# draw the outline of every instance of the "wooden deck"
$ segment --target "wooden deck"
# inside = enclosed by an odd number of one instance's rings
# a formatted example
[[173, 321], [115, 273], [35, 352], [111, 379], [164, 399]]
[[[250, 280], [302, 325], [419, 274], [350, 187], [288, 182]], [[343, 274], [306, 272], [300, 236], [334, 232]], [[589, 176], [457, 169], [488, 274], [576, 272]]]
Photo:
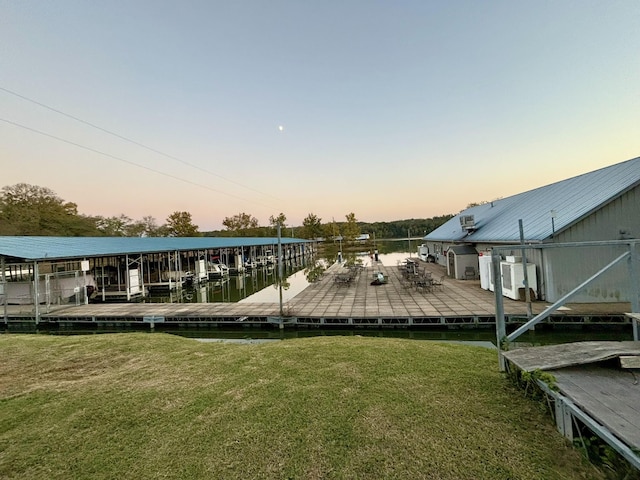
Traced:
[[504, 356], [515, 364], [521, 369], [530, 372], [536, 370], [552, 370], [557, 371], [558, 369], [602, 362], [626, 355], [640, 355], [640, 342], [628, 341], [587, 341], [574, 343], [553, 345], [529, 348], [520, 348], [504, 352]]
[[[479, 280], [458, 280], [444, 277], [443, 287], [429, 292], [404, 287], [399, 270], [396, 265], [389, 266], [379, 263], [364, 269], [354, 284], [346, 287], [336, 287], [332, 280], [336, 270], [330, 270], [320, 282], [311, 285], [289, 302], [292, 313], [299, 317], [332, 317], [355, 318], [361, 317], [430, 318], [491, 317], [491, 323], [495, 314], [495, 300], [493, 292], [481, 289]], [[555, 318], [581, 316], [598, 317], [610, 315], [621, 316], [631, 308], [628, 303], [614, 303], [610, 304], [571, 305], [559, 312]], [[505, 297], [504, 302], [505, 314], [509, 317], [526, 317], [527, 311], [525, 302], [515, 301]], [[437, 264], [420, 262], [421, 266], [430, 272], [433, 278], [438, 279], [446, 275], [445, 267]], [[375, 286], [370, 284], [374, 271], [382, 271], [388, 280], [387, 284]], [[549, 304], [545, 302], [534, 302], [531, 307], [534, 315], [542, 312]]]
[[633, 449], [640, 450], [640, 386], [636, 372], [594, 366], [564, 368], [554, 372], [556, 383], [561, 392], [601, 424], [608, 427], [614, 434]]
[[[312, 284], [284, 305], [283, 310], [287, 323], [301, 325], [368, 325], [393, 326], [398, 325], [415, 326], [465, 324], [472, 325], [491, 325], [495, 323], [495, 301], [493, 293], [480, 288], [478, 280], [458, 280], [445, 278], [442, 287], [429, 292], [404, 287], [397, 266], [377, 263], [364, 269], [353, 283], [341, 287], [334, 282], [337, 265], [332, 266], [318, 282]], [[240, 302], [236, 303], [117, 303], [51, 306], [48, 311], [42, 306], [40, 310], [42, 320], [52, 322], [142, 322], [144, 317], [156, 317], [168, 323], [234, 323], [240, 321], [253, 324], [272, 323], [279, 314], [279, 303], [262, 303]], [[550, 319], [551, 323], [631, 323], [623, 314], [630, 309], [628, 302], [609, 304], [569, 305]], [[525, 303], [504, 298], [504, 307], [508, 323], [522, 323], [527, 311]], [[33, 306], [8, 306], [8, 319], [28, 318], [33, 313]], [[437, 280], [445, 274], [444, 267], [430, 263], [421, 263], [422, 267], [430, 271]], [[382, 271], [389, 282], [382, 285], [370, 285], [374, 271]], [[539, 313], [549, 305], [545, 302], [533, 302], [533, 314]]]
[[[640, 342], [628, 341], [626, 342], [580, 342], [539, 347], [523, 348], [504, 352], [505, 357], [519, 368], [526, 371], [542, 370], [549, 371], [554, 375], [559, 393], [588, 417], [607, 430], [628, 448], [624, 453], [630, 456], [629, 460], [637, 466], [640, 465], [640, 458], [634, 452], [640, 451], [640, 370], [621, 368], [620, 356], [640, 356]], [[569, 422], [569, 428], [573, 429], [573, 422]]]

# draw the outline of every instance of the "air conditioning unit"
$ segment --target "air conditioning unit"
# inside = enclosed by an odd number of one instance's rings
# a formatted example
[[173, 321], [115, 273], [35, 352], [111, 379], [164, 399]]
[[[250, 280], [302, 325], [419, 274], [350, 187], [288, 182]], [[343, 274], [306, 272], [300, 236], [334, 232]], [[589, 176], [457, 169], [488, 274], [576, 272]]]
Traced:
[[460, 223], [463, 230], [475, 230], [475, 225], [474, 216], [472, 215], [464, 215], [460, 216]]

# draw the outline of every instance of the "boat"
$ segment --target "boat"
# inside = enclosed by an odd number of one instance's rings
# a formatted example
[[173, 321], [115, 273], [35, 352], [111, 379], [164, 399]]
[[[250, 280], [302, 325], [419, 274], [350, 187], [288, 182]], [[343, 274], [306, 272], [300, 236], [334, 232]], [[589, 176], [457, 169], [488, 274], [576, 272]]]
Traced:
[[145, 287], [150, 291], [172, 291], [183, 287], [187, 282], [188, 272], [170, 270], [161, 272], [160, 281], [152, 282], [146, 282]]
[[[88, 297], [96, 296], [97, 284], [92, 274], [88, 274], [84, 277], [64, 277], [53, 274], [47, 274], [45, 279], [41, 279], [38, 283], [38, 304], [58, 304], [77, 303], [77, 301], [84, 301], [84, 295], [81, 290], [85, 290]], [[10, 281], [0, 284], [4, 286], [4, 298], [7, 305], [22, 305], [33, 304], [34, 292], [34, 281], [23, 280], [25, 281]]]
[[250, 260], [249, 260], [244, 263], [244, 268], [247, 270], [254, 270], [258, 267], [258, 263], [254, 261]]
[[208, 280], [214, 280], [221, 279], [229, 275], [229, 268], [225, 264], [217, 263], [209, 263], [208, 270]]

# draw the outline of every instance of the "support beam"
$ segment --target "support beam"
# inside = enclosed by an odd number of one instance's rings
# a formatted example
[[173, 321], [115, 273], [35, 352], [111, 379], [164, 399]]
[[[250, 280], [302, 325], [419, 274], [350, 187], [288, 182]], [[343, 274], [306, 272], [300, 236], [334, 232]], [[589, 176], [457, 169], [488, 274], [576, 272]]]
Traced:
[[283, 260], [282, 258], [283, 254], [282, 250], [281, 233], [281, 226], [279, 223], [277, 228], [278, 246], [278, 278], [279, 300], [279, 329], [282, 330], [284, 329], [283, 316], [283, 295], [282, 291], [283, 273]]
[[498, 351], [499, 365], [500, 371], [505, 371], [506, 369], [505, 360], [501, 351], [502, 342], [506, 335], [506, 331], [504, 311], [500, 263], [501, 258], [499, 253], [494, 249], [492, 249], [492, 275], [493, 279], [496, 309], [495, 308], [496, 322], [496, 343]]
[[5, 258], [0, 256], [0, 275], [1, 273], [0, 282], [0, 294], [2, 295], [3, 303], [3, 312], [4, 322], [6, 326], [8, 324], [7, 297], [6, 279], [5, 272]]
[[[640, 314], [640, 254], [637, 243], [629, 243], [629, 258], [628, 263], [630, 283], [630, 293], [629, 291], [632, 313]], [[638, 318], [632, 316], [633, 336], [634, 341], [640, 341], [639, 335], [640, 337], [638, 322]]]
[[129, 258], [128, 253], [125, 257], [125, 284], [127, 301], [128, 303], [131, 299], [131, 294], [129, 272]]
[[522, 219], [519, 219], [519, 230], [521, 249], [521, 253], [522, 259], [524, 280], [525, 294], [525, 299], [527, 306], [527, 318], [529, 321], [532, 317], [532, 311], [531, 298], [528, 275], [527, 259], [526, 252], [524, 236], [523, 223]]
[[33, 292], [34, 304], [35, 318], [35, 322], [36, 326], [39, 324], [40, 320], [39, 292], [39, 270], [38, 263], [34, 261], [33, 278], [33, 282], [34, 287]]

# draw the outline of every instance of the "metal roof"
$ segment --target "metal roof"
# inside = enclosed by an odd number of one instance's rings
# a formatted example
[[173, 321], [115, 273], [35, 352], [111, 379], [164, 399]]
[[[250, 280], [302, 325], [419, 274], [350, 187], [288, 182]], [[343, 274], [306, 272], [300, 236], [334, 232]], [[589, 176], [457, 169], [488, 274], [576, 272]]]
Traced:
[[[525, 241], [539, 242], [549, 238], [553, 235], [551, 212], [555, 211], [554, 225], [556, 234], [576, 223], [624, 193], [640, 185], [640, 157], [509, 197], [466, 209], [423, 238], [432, 241], [495, 242], [516, 243], [520, 241], [518, 220], [522, 218]], [[467, 232], [461, 228], [460, 219], [461, 215], [474, 215], [475, 229]]]
[[[0, 256], [4, 256], [29, 261], [82, 258], [131, 254], [205, 250], [208, 249], [247, 247], [265, 245], [277, 245], [278, 241], [277, 237], [149, 237], [145, 238], [133, 237], [56, 237], [34, 236], [0, 236]], [[304, 243], [309, 241], [299, 239], [282, 237], [281, 244]]]

